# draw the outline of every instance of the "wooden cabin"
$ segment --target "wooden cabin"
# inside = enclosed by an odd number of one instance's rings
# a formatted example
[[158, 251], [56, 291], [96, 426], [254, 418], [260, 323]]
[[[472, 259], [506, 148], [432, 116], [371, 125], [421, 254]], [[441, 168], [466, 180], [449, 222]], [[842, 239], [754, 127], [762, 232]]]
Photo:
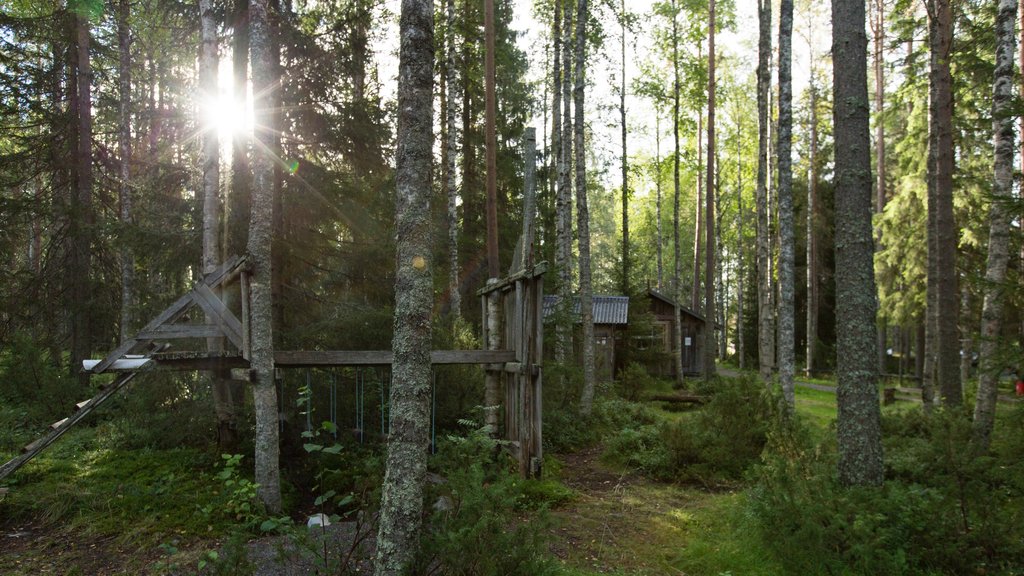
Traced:
[[[617, 367], [617, 349], [621, 344], [628, 323], [629, 311], [629, 298], [625, 296], [612, 296], [594, 295], [592, 305], [595, 340], [595, 364], [596, 374], [599, 381], [610, 381], [614, 378]], [[546, 295], [543, 304], [543, 315], [546, 322], [556, 313], [561, 299], [556, 295]], [[574, 297], [572, 313], [578, 336], [581, 319], [579, 297]], [[583, 358], [579, 337], [574, 338], [576, 357]]]
[[[688, 307], [680, 305], [680, 338], [683, 375], [698, 375], [703, 373], [704, 367], [703, 351], [704, 347], [704, 331], [707, 323], [704, 317]], [[651, 313], [653, 317], [651, 338], [666, 351], [674, 353], [672, 331], [675, 324], [674, 311], [675, 301], [663, 294], [652, 289], [647, 294]], [[676, 377], [674, 359], [671, 354], [661, 360], [654, 366], [648, 366], [648, 370], [651, 374], [666, 378]]]

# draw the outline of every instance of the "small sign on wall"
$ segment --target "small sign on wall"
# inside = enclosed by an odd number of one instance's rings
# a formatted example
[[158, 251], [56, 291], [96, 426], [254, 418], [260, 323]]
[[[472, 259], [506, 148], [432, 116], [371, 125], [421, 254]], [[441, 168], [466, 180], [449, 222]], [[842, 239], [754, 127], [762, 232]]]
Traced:
[[691, 341], [691, 337], [685, 337], [685, 341], [684, 345], [688, 347], [692, 345]]

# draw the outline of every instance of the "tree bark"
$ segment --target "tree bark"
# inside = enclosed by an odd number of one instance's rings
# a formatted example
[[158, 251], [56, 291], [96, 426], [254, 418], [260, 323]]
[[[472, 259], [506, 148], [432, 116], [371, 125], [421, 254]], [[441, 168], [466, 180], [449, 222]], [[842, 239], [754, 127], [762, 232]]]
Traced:
[[705, 214], [706, 219], [705, 290], [705, 317], [707, 321], [704, 334], [704, 378], [707, 383], [716, 372], [715, 362], [717, 347], [716, 340], [715, 321], [717, 317], [715, 302], [716, 239], [715, 230], [715, 107], [716, 103], [715, 64], [715, 41], [716, 29], [715, 0], [709, 0], [708, 106], [707, 145], [706, 203]]
[[572, 211], [571, 188], [569, 173], [572, 143], [570, 113], [570, 47], [571, 41], [570, 0], [556, 0], [556, 42], [555, 61], [556, 95], [554, 113], [558, 133], [557, 164], [558, 178], [556, 200], [556, 246], [555, 257], [559, 280], [558, 289], [562, 310], [556, 328], [555, 354], [557, 363], [565, 365], [573, 349], [572, 340], [571, 257], [572, 226], [571, 217]]
[[[886, 189], [885, 185], [886, 175], [885, 159], [886, 155], [885, 138], [885, 123], [882, 116], [884, 109], [884, 75], [883, 71], [884, 59], [884, 0], [874, 0], [875, 10], [872, 26], [874, 45], [874, 73], [875, 91], [874, 98], [876, 115], [875, 140], [876, 162], [876, 184], [875, 213], [880, 215], [883, 211], [886, 203]], [[887, 328], [884, 320], [881, 319], [877, 336], [877, 349], [879, 370], [880, 374], [886, 374], [887, 342]], [[876, 251], [880, 246], [880, 234], [876, 233]]]
[[817, 90], [814, 82], [813, 57], [810, 84], [810, 142], [808, 184], [806, 258], [807, 262], [806, 351], [806, 376], [811, 377], [815, 368], [814, 362], [818, 337], [818, 307], [819, 303], [817, 271], [818, 270], [816, 225], [817, 217], [817, 159], [818, 153], [817, 114]]
[[962, 385], [960, 381], [959, 362], [958, 306], [959, 292], [957, 287], [956, 258], [958, 232], [953, 212], [953, 170], [954, 166], [952, 124], [953, 101], [950, 62], [952, 38], [952, 12], [949, 0], [930, 0], [933, 25], [930, 41], [931, 53], [930, 79], [934, 86], [934, 99], [931, 106], [931, 120], [935, 134], [933, 143], [936, 148], [934, 159], [935, 202], [928, 207], [935, 212], [936, 292], [936, 317], [935, 365], [939, 394], [944, 405], [959, 406], [962, 402]]
[[832, 0], [833, 52], [834, 63], [833, 114], [835, 144], [836, 210], [835, 243], [836, 247], [837, 375], [837, 435], [839, 455], [838, 471], [840, 482], [845, 485], [880, 485], [883, 480], [882, 448], [875, 354], [875, 319], [876, 303], [873, 261], [873, 238], [871, 224], [871, 198], [872, 194], [867, 84], [867, 47], [864, 0]]
[[794, 278], [795, 252], [792, 177], [792, 52], [793, 0], [782, 0], [780, 6], [779, 55], [779, 130], [777, 143], [780, 252], [779, 257], [778, 354], [779, 377], [785, 402], [790, 410], [795, 410], [794, 367], [795, 343]]
[[575, 84], [574, 91], [575, 123], [575, 164], [577, 211], [577, 221], [580, 285], [580, 300], [582, 331], [583, 373], [583, 390], [581, 395], [580, 408], [582, 414], [586, 415], [591, 412], [596, 384], [594, 339], [593, 300], [590, 253], [589, 213], [587, 192], [584, 138], [585, 118], [584, 110], [585, 92], [586, 25], [588, 15], [587, 0], [577, 0]]
[[[200, 135], [203, 191], [202, 254], [202, 269], [204, 274], [214, 271], [222, 260], [220, 233], [221, 212], [219, 139], [215, 127], [204, 127]], [[217, 93], [218, 55], [217, 24], [212, 0], [201, 0], [199, 6], [201, 29], [201, 41], [199, 65], [199, 92], [210, 98]], [[221, 447], [227, 449], [234, 447], [236, 425], [235, 402], [232, 396], [235, 387], [228, 379], [212, 372], [212, 380], [214, 408], [218, 423], [218, 439]], [[207, 338], [207, 350], [214, 355], [223, 349], [223, 338]], [[212, 319], [207, 318], [207, 323], [214, 323]]]
[[[130, 22], [130, 0], [118, 0], [117, 29], [119, 52], [119, 80], [118, 85], [119, 101], [119, 120], [118, 133], [120, 162], [119, 169], [119, 219], [123, 230], [129, 227], [132, 221], [132, 201], [130, 168], [131, 158], [131, 61], [130, 49], [131, 41]], [[127, 243], [123, 243], [120, 256], [121, 279], [120, 339], [122, 343], [131, 336], [134, 323], [135, 291], [135, 262], [133, 252]]]
[[1014, 0], [999, 0], [995, 25], [996, 35], [995, 71], [993, 85], [993, 99], [994, 183], [989, 211], [989, 238], [980, 335], [979, 364], [979, 385], [974, 413], [973, 426], [974, 448], [981, 453], [987, 451], [994, 426], [999, 376], [1003, 365], [998, 361], [999, 341], [1002, 328], [1002, 318], [1007, 289], [1006, 274], [1010, 258], [1010, 223], [1013, 215], [1009, 207], [1013, 192], [1014, 145], [1013, 116], [1010, 111], [1013, 102], [1014, 56], [1016, 41], [1014, 29], [1018, 6]]
[[90, 357], [92, 348], [91, 320], [93, 303], [92, 268], [91, 256], [94, 218], [93, 214], [92, 127], [90, 37], [88, 10], [83, 5], [80, 11], [76, 10], [73, 19], [75, 46], [74, 77], [76, 81], [76, 89], [74, 110], [76, 126], [75, 189], [72, 195], [70, 237], [72, 256], [72, 317], [71, 375], [83, 386], [88, 386], [89, 376], [81, 370], [83, 360]]
[[675, 0], [672, 0], [672, 7], [673, 20], [672, 25], [673, 67], [673, 137], [674, 141], [673, 164], [674, 193], [673, 208], [673, 233], [674, 251], [673, 290], [674, 309], [673, 342], [673, 355], [675, 364], [676, 382], [682, 384], [684, 377], [682, 365], [682, 347], [680, 302], [682, 297], [681, 280], [680, 225], [680, 142], [679, 135], [680, 89], [678, 39], [678, 8]]
[[[497, 197], [497, 159], [496, 120], [496, 84], [495, 53], [496, 46], [494, 0], [484, 0], [485, 34], [485, 136], [486, 183], [487, 196], [486, 201], [488, 282], [495, 281], [500, 277], [500, 268], [498, 244]], [[500, 402], [500, 379], [497, 371], [487, 370], [485, 377], [485, 406], [494, 408], [486, 411], [486, 422], [493, 433], [497, 433], [498, 421], [498, 412], [496, 408]], [[488, 348], [493, 350], [500, 347], [500, 332], [495, 321], [491, 326]], [[488, 307], [494, 309], [493, 317], [497, 319], [497, 292], [492, 292], [488, 297]]]
[[447, 204], [449, 275], [448, 289], [453, 319], [461, 319], [461, 294], [459, 285], [460, 273], [458, 250], [458, 219], [457, 202], [459, 193], [456, 180], [456, 159], [457, 147], [456, 124], [456, 50], [455, 35], [456, 21], [454, 0], [446, 0], [446, 92], [444, 96], [447, 106], [445, 118], [446, 133], [446, 176], [445, 181]]
[[660, 144], [661, 140], [660, 121], [660, 112], [656, 109], [656, 124], [655, 137], [656, 143], [655, 166], [656, 210], [656, 233], [657, 287], [659, 291], [664, 289], [663, 245], [664, 245], [662, 225], [662, 194]]
[[485, 16], [485, 137], [487, 208], [487, 254], [489, 278], [495, 279], [500, 277], [500, 267], [498, 245], [497, 201], [497, 173], [496, 106], [495, 49], [496, 45], [495, 28], [494, 0], [484, 0]]
[[401, 8], [396, 167], [396, 194], [397, 266], [395, 292], [396, 304], [393, 346], [394, 358], [390, 405], [392, 411], [374, 572], [378, 576], [398, 576], [408, 572], [417, 549], [422, 518], [423, 487], [425, 482], [430, 413], [430, 359], [432, 291], [430, 210], [432, 155], [432, 78], [434, 59], [433, 3], [429, 0], [403, 0]]
[[255, 479], [258, 486], [258, 495], [268, 511], [274, 515], [281, 511], [278, 423], [278, 404], [274, 374], [274, 352], [272, 286], [272, 256], [274, 173], [271, 136], [265, 127], [269, 126], [271, 113], [269, 96], [274, 76], [270, 33], [268, 0], [251, 0], [249, 7], [250, 44], [254, 101], [254, 132], [258, 153], [254, 154], [250, 221], [247, 248], [251, 273], [250, 292], [251, 297], [250, 312], [251, 347], [250, 362], [256, 423], [255, 450]]
[[759, 374], [762, 381], [767, 384], [771, 382], [773, 376], [775, 351], [773, 310], [772, 309], [770, 265], [771, 254], [769, 241], [768, 202], [768, 193], [767, 186], [769, 166], [769, 119], [768, 110], [771, 76], [770, 68], [771, 46], [770, 36], [771, 30], [771, 0], [759, 0], [759, 55], [757, 72], [758, 126], [758, 168], [756, 193], [757, 213], [757, 243], [758, 313], [758, 340]]
[[[703, 161], [704, 113], [699, 108], [698, 113], [698, 124], [696, 136], [698, 157], [697, 162], [695, 217], [694, 226], [691, 296], [689, 304], [693, 310], [701, 312], [700, 290], [702, 273], [701, 266], [701, 260], [704, 225], [704, 208], [703, 187], [704, 165]], [[702, 45], [698, 43], [698, 59], [701, 58]], [[705, 281], [710, 277], [710, 272], [704, 270]]]
[[737, 212], [737, 257], [738, 261], [737, 272], [737, 317], [736, 328], [738, 364], [740, 371], [745, 370], [746, 366], [745, 354], [744, 305], [745, 296], [744, 287], [744, 280], [746, 275], [744, 258], [745, 248], [745, 227], [746, 223], [743, 199], [743, 166], [741, 145], [742, 141], [742, 114], [737, 114], [736, 119], [737, 126], [736, 149], [736, 167], [737, 179], [736, 194], [738, 207]]
[[622, 277], [621, 288], [623, 295], [631, 295], [630, 280], [630, 243], [629, 210], [630, 197], [628, 173], [626, 100], [626, 47], [627, 17], [625, 0], [620, 1], [620, 24], [621, 36], [620, 41], [621, 57], [620, 98], [619, 105], [622, 149], [621, 158], [622, 248]]
[[[225, 241], [223, 245], [225, 258], [241, 253], [247, 247], [248, 224], [250, 220], [250, 194], [251, 180], [249, 154], [250, 141], [248, 136], [242, 133], [236, 132], [232, 135], [231, 183], [227, 206]], [[232, 53], [233, 85], [233, 104], [243, 110], [247, 109], [247, 94], [250, 41], [249, 26], [249, 0], [235, 0], [234, 11], [234, 28]]]

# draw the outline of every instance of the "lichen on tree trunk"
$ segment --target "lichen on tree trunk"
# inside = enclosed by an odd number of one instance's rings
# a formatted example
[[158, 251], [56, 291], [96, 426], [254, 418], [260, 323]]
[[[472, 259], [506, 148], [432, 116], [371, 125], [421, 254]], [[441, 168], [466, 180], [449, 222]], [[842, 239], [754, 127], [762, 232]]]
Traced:
[[[251, 350], [250, 361], [256, 422], [255, 453], [256, 482], [260, 499], [270, 513], [278, 513], [281, 509], [278, 424], [278, 404], [274, 379], [271, 240], [273, 216], [274, 159], [270, 157], [270, 134], [265, 130], [256, 129], [254, 135], [259, 145], [252, 161], [253, 174], [247, 251], [252, 275], [250, 287], [251, 300], [250, 309]], [[270, 126], [269, 94], [273, 77], [273, 64], [269, 24], [269, 9], [267, 0], [251, 0], [249, 8], [250, 41], [254, 102], [254, 126]]]
[[880, 412], [877, 387], [876, 336], [875, 316], [876, 306], [871, 219], [872, 190], [868, 112], [865, 16], [865, 0], [832, 0], [834, 77], [833, 94], [833, 127], [835, 140], [836, 214], [835, 232], [837, 339], [837, 434], [839, 457], [838, 467], [839, 481], [845, 485], [881, 485], [883, 478]]
[[396, 260], [393, 380], [390, 399], [391, 420], [374, 570], [377, 576], [397, 576], [407, 572], [418, 546], [429, 433], [431, 313], [432, 303], [431, 230], [430, 207], [432, 159], [432, 76], [434, 61], [433, 3], [428, 0], [403, 0], [401, 5], [396, 168]]
[[1016, 0], [999, 0], [996, 21], [996, 65], [993, 84], [994, 183], [989, 211], [989, 239], [980, 338], [979, 363], [979, 385], [974, 414], [973, 428], [975, 449], [981, 452], [987, 451], [994, 426], [996, 403], [998, 395], [998, 381], [1002, 366], [998, 359], [1003, 310], [1006, 297], [1006, 273], [1010, 258], [1010, 223], [1012, 215], [1008, 203], [1012, 199], [1014, 147], [1013, 114], [1008, 113], [1013, 101], [1014, 62], [1015, 43], [1014, 26], [1017, 8]]

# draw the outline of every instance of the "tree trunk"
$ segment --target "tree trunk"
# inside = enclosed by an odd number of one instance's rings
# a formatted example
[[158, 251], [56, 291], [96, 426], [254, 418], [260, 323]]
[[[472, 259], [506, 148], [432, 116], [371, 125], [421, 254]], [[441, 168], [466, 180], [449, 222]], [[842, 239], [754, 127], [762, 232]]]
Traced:
[[579, 265], [580, 281], [580, 301], [582, 328], [583, 376], [583, 390], [581, 395], [580, 408], [582, 414], [586, 415], [591, 412], [596, 385], [592, 279], [591, 275], [589, 217], [586, 176], [584, 137], [585, 119], [584, 111], [585, 91], [586, 24], [588, 16], [586, 0], [577, 0], [575, 84], [574, 91], [575, 123], [575, 163]]
[[810, 142], [807, 209], [807, 234], [806, 247], [807, 275], [806, 279], [807, 287], [806, 350], [806, 376], [811, 377], [815, 368], [814, 362], [818, 337], [818, 307], [819, 303], [817, 271], [818, 267], [817, 256], [816, 220], [817, 216], [817, 161], [818, 145], [817, 122], [817, 95], [812, 68], [810, 83]]
[[446, 137], [446, 175], [445, 182], [447, 202], [448, 243], [449, 259], [449, 279], [448, 288], [453, 319], [461, 319], [461, 294], [459, 285], [460, 271], [458, 256], [458, 214], [457, 210], [458, 192], [456, 177], [456, 159], [457, 147], [455, 102], [456, 104], [456, 52], [455, 33], [456, 21], [454, 0], [446, 0], [446, 30], [447, 34], [446, 53], [446, 92], [444, 96], [447, 108], [445, 117]]
[[568, 15], [569, 0], [556, 0], [554, 29], [555, 43], [554, 69], [555, 91], [553, 108], [555, 144], [557, 159], [556, 226], [555, 262], [558, 273], [558, 292], [562, 309], [556, 326], [555, 355], [557, 363], [564, 365], [572, 351], [571, 288], [571, 241], [572, 235], [571, 212], [571, 198], [568, 165], [571, 154], [571, 142], [569, 116], [569, 71], [568, 44], [571, 40], [568, 17], [563, 23], [563, 12]]
[[746, 369], [745, 353], [744, 306], [745, 294], [744, 290], [745, 268], [744, 264], [745, 242], [745, 216], [743, 200], [742, 155], [741, 151], [742, 135], [742, 114], [738, 114], [736, 118], [737, 125], [736, 152], [736, 169], [737, 177], [736, 196], [738, 205], [737, 212], [737, 257], [738, 261], [737, 272], [737, 327], [736, 331], [737, 343], [738, 366], [741, 371]]
[[[500, 268], [498, 243], [497, 198], [497, 159], [496, 120], [495, 17], [494, 0], [485, 0], [485, 134], [486, 186], [487, 194], [486, 203], [488, 282], [497, 280], [500, 276]], [[500, 375], [497, 371], [487, 370], [485, 377], [485, 407], [497, 407], [500, 402]], [[498, 412], [496, 408], [486, 411], [486, 422], [493, 433], [497, 433], [498, 421]], [[497, 323], [493, 323], [490, 332], [489, 350], [500, 348], [500, 332], [497, 327]], [[497, 309], [497, 292], [492, 292], [488, 297], [490, 307]]]
[[704, 334], [704, 378], [707, 383], [716, 372], [715, 361], [717, 346], [716, 341], [715, 320], [717, 316], [715, 302], [715, 258], [716, 254], [715, 217], [715, 99], [716, 95], [715, 74], [715, 37], [716, 33], [715, 0], [709, 0], [708, 106], [707, 145], [706, 203], [705, 214], [706, 219], [705, 290], [705, 317], [707, 321]]
[[626, 46], [627, 18], [625, 0], [620, 1], [621, 36], [620, 40], [621, 58], [620, 97], [619, 105], [622, 149], [621, 158], [622, 230], [622, 277], [621, 288], [623, 295], [630, 295], [630, 244], [629, 211], [630, 194], [628, 176], [626, 97]]
[[656, 144], [655, 167], [656, 209], [656, 233], [657, 287], [659, 291], [664, 289], [663, 241], [662, 220], [662, 193], [661, 174], [660, 137], [661, 133], [660, 128], [660, 112], [656, 110], [656, 125], [655, 136]]
[[[703, 110], [698, 110], [698, 126], [696, 135], [698, 158], [697, 162], [695, 215], [692, 270], [691, 298], [689, 304], [694, 311], [701, 312], [700, 290], [702, 273], [701, 266], [701, 258], [704, 227], [703, 168], [703, 145], [704, 128], [703, 124], [704, 118]], [[698, 43], [698, 60], [701, 56], [702, 45]], [[710, 272], [705, 270], [704, 273], [706, 282], [710, 277]]]
[[780, 236], [779, 268], [778, 353], [779, 378], [785, 402], [790, 410], [795, 410], [794, 368], [795, 344], [794, 279], [795, 252], [792, 177], [792, 50], [793, 0], [782, 0], [780, 6], [779, 55], [779, 130], [777, 143], [778, 171], [779, 232]]
[[[250, 220], [250, 194], [251, 180], [249, 160], [249, 136], [237, 132], [232, 135], [231, 186], [227, 204], [226, 240], [223, 245], [225, 258], [241, 253], [247, 247], [248, 224]], [[232, 54], [233, 64], [233, 97], [234, 105], [246, 110], [249, 57], [249, 0], [235, 0], [234, 11], [234, 29]]]
[[770, 383], [773, 377], [775, 348], [774, 337], [774, 327], [771, 292], [770, 262], [771, 254], [769, 242], [768, 203], [768, 193], [767, 186], [769, 166], [769, 124], [768, 105], [770, 94], [771, 75], [769, 62], [771, 55], [771, 0], [759, 0], [759, 55], [757, 73], [757, 89], [759, 128], [758, 133], [758, 169], [756, 195], [757, 213], [758, 330], [759, 376], [764, 383]]
[[950, 63], [952, 36], [952, 12], [949, 0], [929, 0], [932, 7], [931, 64], [930, 78], [934, 86], [934, 98], [931, 108], [931, 122], [935, 130], [934, 144], [936, 148], [934, 166], [935, 202], [928, 207], [935, 212], [936, 284], [936, 319], [937, 327], [935, 353], [936, 372], [940, 396], [943, 403], [950, 406], [959, 406], [962, 402], [962, 386], [959, 370], [958, 298], [956, 267], [956, 258], [958, 231], [953, 213], [953, 146], [952, 123], [953, 102]]
[[[202, 270], [204, 274], [214, 271], [222, 260], [220, 236], [221, 206], [220, 192], [219, 141], [216, 129], [206, 126], [201, 133], [201, 157], [203, 192], [202, 253]], [[202, 0], [199, 5], [201, 28], [201, 41], [199, 67], [199, 90], [201, 94], [212, 95], [217, 93], [218, 53], [217, 24], [212, 0]], [[221, 448], [230, 449], [234, 447], [236, 426], [235, 403], [232, 398], [233, 386], [228, 378], [212, 372], [213, 401], [218, 424], [218, 440]], [[223, 338], [207, 338], [207, 350], [212, 354], [220, 353], [223, 346]], [[212, 319], [207, 318], [207, 323], [214, 323]]]
[[76, 185], [72, 196], [70, 238], [72, 257], [72, 266], [69, 272], [72, 276], [72, 318], [71, 375], [83, 386], [88, 386], [89, 375], [82, 372], [82, 361], [90, 357], [92, 349], [91, 321], [93, 301], [93, 288], [91, 280], [91, 254], [94, 219], [92, 193], [93, 182], [92, 163], [92, 129], [90, 35], [88, 15], [76, 13], [73, 17], [75, 48], [74, 76], [76, 80], [75, 104], [74, 108], [77, 134], [75, 163]]
[[680, 147], [679, 134], [680, 90], [679, 67], [678, 38], [678, 8], [675, 0], [673, 0], [672, 5], [673, 20], [672, 25], [673, 65], [673, 137], [674, 141], [673, 164], [674, 191], [673, 210], [673, 233], [674, 251], [673, 290], [674, 309], [673, 340], [673, 354], [676, 370], [676, 383], [682, 384], [684, 377], [682, 363], [682, 347], [680, 302], [682, 297], [681, 280], [680, 225]]
[[842, 485], [880, 485], [883, 480], [882, 448], [875, 354], [875, 316], [876, 306], [871, 219], [871, 198], [872, 194], [867, 84], [867, 47], [864, 0], [832, 0], [834, 78], [833, 115], [835, 144], [836, 214], [835, 241], [836, 248], [837, 374], [837, 434], [839, 457], [838, 472]]
[[430, 211], [432, 156], [432, 80], [434, 47], [432, 2], [428, 0], [403, 0], [401, 9], [396, 166], [396, 194], [397, 266], [395, 291], [394, 362], [390, 404], [392, 412], [376, 551], [375, 572], [377, 576], [397, 576], [407, 573], [417, 550], [420, 531], [429, 434], [430, 408], [432, 273], [430, 263], [431, 242]]
[[[250, 221], [247, 248], [251, 273], [250, 293], [251, 297], [250, 312], [251, 348], [250, 361], [256, 422], [255, 451], [255, 479], [258, 486], [258, 496], [272, 515], [281, 511], [278, 423], [278, 404], [274, 375], [274, 355], [272, 285], [272, 239], [274, 174], [271, 136], [266, 129], [255, 129], [254, 133], [258, 152], [253, 157], [253, 173]], [[273, 60], [269, 24], [270, 14], [267, 0], [250, 0], [249, 15], [254, 103], [254, 126], [270, 126], [269, 94], [273, 78]]]
[[974, 414], [973, 427], [975, 450], [987, 452], [994, 424], [999, 375], [1002, 368], [998, 353], [1006, 291], [1006, 272], [1010, 258], [1010, 222], [1013, 216], [1009, 208], [1013, 191], [1014, 146], [1013, 115], [1009, 112], [1013, 101], [1015, 35], [1014, 30], [1017, 6], [1014, 0], [1000, 0], [995, 24], [996, 36], [996, 64], [993, 86], [994, 183], [989, 212], [989, 236], [979, 351], [979, 385]]
[[[128, 228], [132, 221], [132, 198], [130, 178], [131, 148], [131, 88], [130, 23], [130, 0], [119, 0], [118, 6], [117, 25], [119, 52], [119, 123], [118, 132], [120, 161], [119, 170], [119, 218], [122, 229]], [[135, 264], [133, 252], [126, 242], [122, 242], [123, 246], [120, 253], [121, 282], [120, 339], [122, 343], [130, 338], [134, 324], [133, 315], [135, 304]]]
[[[875, 131], [876, 171], [876, 184], [875, 213], [880, 215], [883, 211], [886, 203], [886, 191], [885, 184], [886, 174], [885, 159], [886, 155], [885, 140], [885, 123], [882, 117], [884, 109], [884, 76], [883, 72], [884, 56], [884, 0], [874, 0], [875, 10], [872, 26], [874, 41], [874, 74], [875, 90], [874, 99], [877, 118]], [[883, 319], [879, 326], [877, 337], [877, 348], [879, 373], [884, 375], [886, 371], [887, 345], [887, 328]], [[876, 235], [876, 251], [880, 246], [880, 235]]]

